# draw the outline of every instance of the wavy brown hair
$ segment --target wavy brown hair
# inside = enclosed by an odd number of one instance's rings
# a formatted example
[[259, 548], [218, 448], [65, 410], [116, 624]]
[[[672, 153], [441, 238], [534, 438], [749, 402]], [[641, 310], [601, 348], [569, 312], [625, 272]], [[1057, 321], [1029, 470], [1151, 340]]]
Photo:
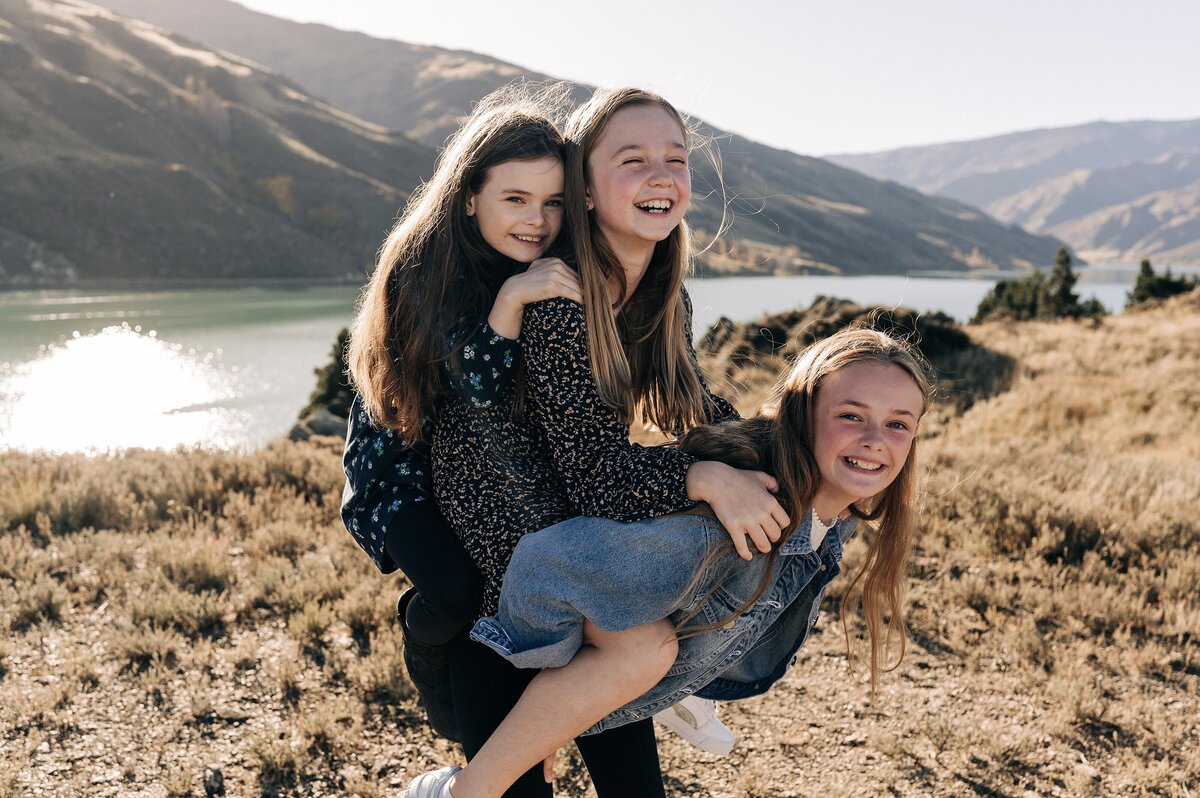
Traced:
[[[813, 416], [817, 395], [826, 376], [857, 363], [891, 364], [904, 370], [921, 390], [928, 404], [932, 389], [931, 370], [924, 358], [906, 342], [872, 329], [847, 329], [808, 346], [776, 388], [764, 414], [752, 419], [700, 426], [690, 431], [679, 443], [681, 449], [704, 460], [719, 460], [739, 468], [762, 470], [774, 475], [779, 483], [778, 500], [792, 519], [769, 554], [768, 571], [750, 599], [722, 623], [700, 627], [686, 626], [696, 613], [682, 620], [676, 628], [684, 638], [725, 626], [747, 610], [765, 593], [778, 552], [810, 511], [821, 482], [813, 447]], [[875, 528], [865, 561], [847, 591], [847, 600], [858, 591], [870, 641], [869, 664], [873, 690], [879, 672], [893, 669], [904, 656], [906, 640], [902, 599], [905, 570], [913, 542], [917, 447], [915, 439], [897, 478], [881, 494], [850, 506], [849, 511]], [[725, 541], [708, 555], [687, 592], [694, 591], [703, 574], [732, 548], [732, 541]], [[882, 665], [894, 642], [899, 644], [899, 657], [889, 668]], [[848, 651], [850, 642], [843, 600], [842, 620]]]
[[443, 385], [442, 365], [457, 358], [468, 332], [485, 317], [501, 284], [512, 274], [513, 264], [486, 244], [475, 221], [465, 214], [468, 195], [482, 190], [491, 167], [514, 160], [563, 159], [563, 138], [553, 122], [567, 90], [559, 85], [537, 88], [517, 83], [495, 91], [480, 101], [458, 131], [448, 139], [431, 178], [414, 192], [380, 250], [376, 268], [359, 301], [348, 348], [349, 371], [372, 422], [399, 431], [409, 445], [423, 437], [422, 420], [428, 416]]
[[[684, 430], [706, 421], [712, 412], [711, 401], [701, 384], [684, 342], [690, 321], [680, 292], [691, 267], [690, 232], [683, 221], [656, 247], [644, 277], [630, 297], [622, 265], [585, 205], [589, 179], [588, 160], [616, 112], [628, 107], [659, 106], [678, 122], [686, 145], [691, 148], [696, 137], [677, 109], [657, 94], [634, 88], [599, 90], [570, 116], [566, 126], [566, 187], [564, 196], [570, 234], [579, 271], [587, 322], [588, 349], [598, 394], [629, 425], [638, 419], [664, 430]], [[621, 288], [616, 304], [609, 299], [610, 284]], [[619, 319], [614, 310], [622, 307]]]

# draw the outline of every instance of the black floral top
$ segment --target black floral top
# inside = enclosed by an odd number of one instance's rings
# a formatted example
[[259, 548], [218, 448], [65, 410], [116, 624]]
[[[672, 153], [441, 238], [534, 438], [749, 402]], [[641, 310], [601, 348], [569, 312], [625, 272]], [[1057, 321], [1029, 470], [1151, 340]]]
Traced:
[[[585, 314], [582, 305], [566, 299], [550, 299], [527, 306], [521, 331], [526, 372], [525, 413], [515, 418], [504, 402], [485, 409], [475, 409], [466, 401], [450, 399], [438, 414], [433, 439], [434, 488], [440, 509], [485, 577], [483, 614], [496, 612], [501, 580], [520, 536], [582, 514], [632, 522], [677, 511], [695, 504], [687, 496], [686, 475], [695, 458], [673, 447], [644, 446], [629, 442], [629, 429], [596, 391], [587, 347]], [[711, 421], [738, 417], [730, 403], [711, 394], [715, 408]], [[686, 296], [688, 348], [698, 374], [690, 328], [690, 302]]]
[[[430, 453], [428, 444], [406, 447], [397, 431], [374, 426], [356, 394], [351, 407], [343, 465], [347, 479], [342, 496], [341, 517], [348, 531], [384, 574], [398, 569], [385, 550], [384, 543], [389, 526], [403, 507], [412, 502], [429, 500], [431, 493]], [[520, 342], [496, 334], [485, 321], [462, 349], [461, 372], [447, 369], [448, 384], [453, 396], [467, 406], [480, 410], [491, 408], [499, 402], [501, 394], [511, 385], [520, 356]]]

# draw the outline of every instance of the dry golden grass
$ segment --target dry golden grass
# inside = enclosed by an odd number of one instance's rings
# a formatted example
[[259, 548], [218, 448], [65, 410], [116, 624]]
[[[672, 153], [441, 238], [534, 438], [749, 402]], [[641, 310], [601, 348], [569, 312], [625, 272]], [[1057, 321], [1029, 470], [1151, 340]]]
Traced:
[[[813, 795], [972, 796], [1200, 795], [1200, 755], [1200, 313], [1200, 293], [1148, 310], [1091, 323], [988, 325], [966, 329], [979, 348], [943, 360], [949, 392], [924, 425], [922, 534], [912, 569], [909, 655], [871, 700], [862, 669], [848, 677], [836, 612], [846, 580], [835, 581], [823, 621], [789, 676], [768, 696], [727, 706], [724, 717], [740, 736], [739, 747], [726, 759], [699, 754], [664, 734], [661, 748], [670, 794], [776, 798]], [[457, 758], [451, 746], [430, 736], [416, 708], [391, 615], [400, 582], [379, 576], [336, 520], [341, 477], [337, 443], [278, 444], [253, 454], [131, 452], [112, 458], [0, 455], [0, 795], [200, 795], [204, 767], [220, 766], [230, 795], [395, 795], [413, 773]], [[781, 364], [765, 356], [737, 364], [708, 362], [718, 385], [743, 387], [739, 404], [750, 412]], [[560, 795], [588, 793], [578, 756], [563, 755], [558, 768]], [[863, 557], [863, 533], [847, 551], [847, 572]]]

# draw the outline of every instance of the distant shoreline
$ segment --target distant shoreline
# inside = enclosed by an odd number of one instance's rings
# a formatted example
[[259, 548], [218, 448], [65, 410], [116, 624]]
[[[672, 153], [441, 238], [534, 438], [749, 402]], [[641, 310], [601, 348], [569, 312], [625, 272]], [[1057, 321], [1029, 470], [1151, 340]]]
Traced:
[[[370, 276], [364, 273], [362, 276], [317, 278], [161, 278], [111, 278], [79, 280], [68, 283], [14, 284], [0, 284], [0, 294], [37, 291], [95, 290], [147, 291], [194, 289], [228, 289], [265, 288], [302, 290], [313, 287], [363, 285]], [[1027, 277], [1031, 272], [990, 270], [955, 271], [947, 270], [914, 270], [901, 275], [888, 273], [868, 274], [777, 275], [756, 273], [695, 275], [693, 279], [707, 280], [814, 276], [825, 277], [905, 277], [956, 280], [997, 280]], [[1080, 266], [1077, 271], [1083, 283], [1104, 274], [1125, 276], [1126, 272], [1132, 277], [1138, 266], [1134, 264], [1098, 264]], [[1173, 273], [1186, 274], [1200, 273], [1200, 266], [1172, 266]]]
[[301, 290], [314, 287], [363, 285], [370, 276], [365, 274], [360, 277], [295, 278], [110, 278], [81, 280], [63, 283], [0, 284], [0, 294], [9, 293], [45, 291], [91, 290], [151, 291], [193, 289], [205, 289], [209, 290], [258, 288], [291, 289]]

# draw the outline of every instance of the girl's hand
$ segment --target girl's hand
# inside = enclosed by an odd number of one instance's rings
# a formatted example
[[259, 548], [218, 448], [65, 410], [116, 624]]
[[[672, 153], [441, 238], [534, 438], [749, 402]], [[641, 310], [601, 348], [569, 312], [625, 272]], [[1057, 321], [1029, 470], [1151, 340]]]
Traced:
[[555, 297], [570, 299], [582, 304], [583, 298], [577, 274], [558, 258], [543, 258], [534, 261], [525, 272], [511, 277], [503, 283], [488, 318], [488, 323], [494, 331], [505, 338], [514, 339], [519, 338], [525, 305]]
[[788, 514], [772, 494], [778, 487], [777, 480], [762, 472], [738, 469], [717, 461], [701, 461], [692, 465], [687, 472], [688, 498], [707, 502], [729, 534], [735, 548], [742, 559], [749, 560], [753, 558], [746, 538], [762, 553], [769, 552], [773, 543], [779, 540], [782, 530], [790, 521]]

